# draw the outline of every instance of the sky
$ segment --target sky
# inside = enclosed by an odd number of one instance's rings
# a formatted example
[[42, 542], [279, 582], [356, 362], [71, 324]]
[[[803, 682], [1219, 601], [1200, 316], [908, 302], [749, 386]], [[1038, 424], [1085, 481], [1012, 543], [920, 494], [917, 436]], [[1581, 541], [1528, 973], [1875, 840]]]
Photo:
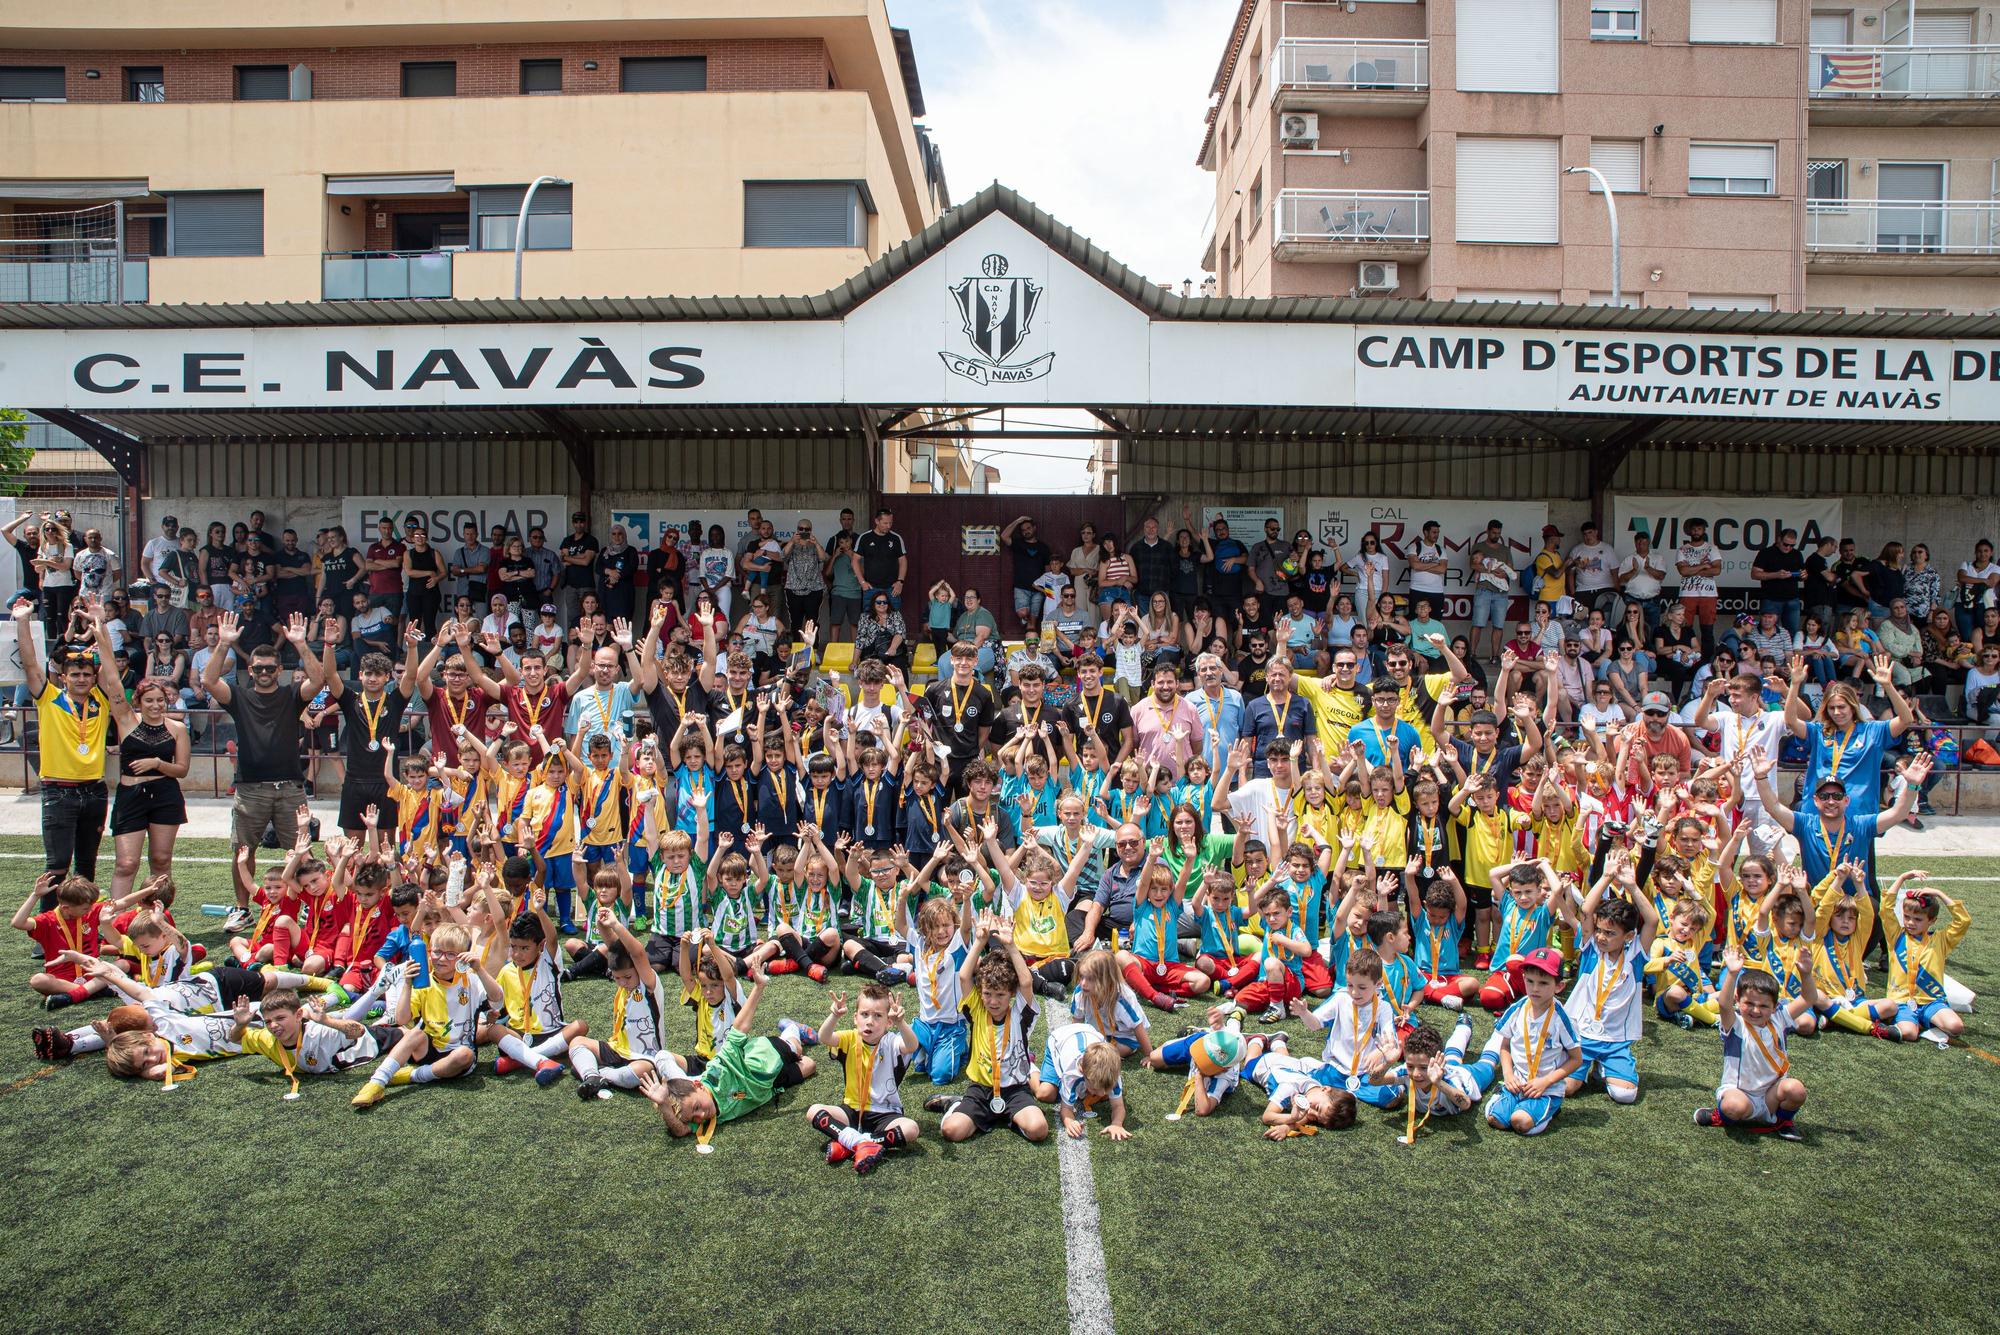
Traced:
[[[1213, 177], [1196, 166], [1210, 87], [1236, 8], [1229, 0], [888, 0], [891, 21], [910, 30], [927, 106], [925, 122], [940, 145], [952, 198], [963, 202], [995, 180], [1008, 185], [1136, 271], [1160, 283], [1196, 279], [1213, 202]], [[1006, 491], [1085, 491], [1082, 443], [1019, 442], [1020, 453], [993, 455]]]

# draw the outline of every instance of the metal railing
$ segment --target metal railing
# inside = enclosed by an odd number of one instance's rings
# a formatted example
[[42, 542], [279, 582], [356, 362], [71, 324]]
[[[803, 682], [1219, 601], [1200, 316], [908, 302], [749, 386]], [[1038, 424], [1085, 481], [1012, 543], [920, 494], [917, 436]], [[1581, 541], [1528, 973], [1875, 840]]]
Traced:
[[1275, 241], [1352, 243], [1358, 246], [1423, 242], [1429, 240], [1429, 193], [1424, 191], [1353, 191], [1282, 190], [1276, 201]]
[[1418, 91], [1429, 87], [1429, 42], [1421, 40], [1299, 39], [1285, 39], [1277, 46], [1274, 90], [1309, 91]]
[[1810, 94], [1813, 99], [1942, 99], [1988, 97], [2000, 94], [2000, 45], [1813, 45], [1809, 67]]
[[1955, 200], [1889, 200], [1852, 198], [1808, 201], [1806, 248], [1809, 252], [1893, 254], [2000, 255], [2000, 202]]
[[322, 256], [324, 300], [353, 300], [431, 298], [449, 298], [452, 294], [452, 251], [399, 252], [395, 251], [326, 253]]
[[148, 264], [144, 258], [123, 261], [122, 293], [114, 264], [108, 255], [69, 259], [23, 259], [0, 255], [0, 302], [23, 303], [144, 303], [148, 298]]

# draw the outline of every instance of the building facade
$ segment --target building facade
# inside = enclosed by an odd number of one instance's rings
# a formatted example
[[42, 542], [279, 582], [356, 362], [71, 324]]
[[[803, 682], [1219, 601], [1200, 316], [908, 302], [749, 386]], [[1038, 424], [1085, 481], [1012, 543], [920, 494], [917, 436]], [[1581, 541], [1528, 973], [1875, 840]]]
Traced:
[[1611, 300], [1611, 225], [1592, 167], [1611, 185], [1620, 226], [1619, 298], [1627, 305], [1778, 310], [1985, 311], [2000, 305], [2000, 65], [1995, 8], [1821, 7], [1799, 0], [1242, 0], [1219, 67], [1199, 162], [1216, 176], [1215, 227], [1204, 260], [1224, 296], [1366, 296], [1593, 303]]
[[445, 0], [417, 7], [382, 1], [176, 4], [113, 0], [0, 22], [0, 300], [289, 301], [512, 296], [516, 223], [530, 182], [547, 177], [529, 199], [523, 296], [815, 294], [839, 283], [927, 225], [948, 201], [939, 154], [916, 119], [924, 111], [914, 52], [879, 0], [759, 0], [644, 6], [589, 0], [552, 7], [529, 0]]

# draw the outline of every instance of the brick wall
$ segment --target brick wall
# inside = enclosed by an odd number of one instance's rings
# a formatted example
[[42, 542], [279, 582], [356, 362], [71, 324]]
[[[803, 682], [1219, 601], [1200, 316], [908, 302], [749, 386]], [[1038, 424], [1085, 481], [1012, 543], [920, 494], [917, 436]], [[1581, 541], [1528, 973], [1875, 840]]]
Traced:
[[[328, 50], [324, 47], [190, 51], [44, 51], [0, 50], [0, 65], [66, 66], [66, 95], [71, 102], [115, 102], [124, 100], [124, 68], [130, 65], [163, 67], [167, 102], [227, 101], [234, 99], [234, 68], [239, 65], [305, 65], [312, 70], [314, 100], [400, 98], [403, 61], [456, 61], [458, 97], [520, 96], [520, 62], [525, 59], [563, 59], [563, 93], [617, 93], [621, 56], [705, 55], [709, 91], [816, 90], [829, 87], [832, 63], [819, 39], [803, 39], [519, 44], [473, 47], [395, 46]], [[100, 70], [100, 79], [86, 79], [85, 69]], [[598, 70], [584, 70], [585, 60], [596, 61]]]
[[[396, 200], [370, 200], [354, 205], [365, 210], [365, 250], [394, 250], [394, 218], [398, 216], [424, 214], [445, 214], [467, 219], [471, 202], [464, 198], [406, 199]], [[383, 218], [381, 225], [377, 225], [377, 214]]]

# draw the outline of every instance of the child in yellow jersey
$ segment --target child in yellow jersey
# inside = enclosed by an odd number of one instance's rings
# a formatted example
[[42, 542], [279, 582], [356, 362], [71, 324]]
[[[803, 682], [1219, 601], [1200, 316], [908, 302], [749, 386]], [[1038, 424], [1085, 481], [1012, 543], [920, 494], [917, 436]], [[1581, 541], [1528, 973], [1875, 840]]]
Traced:
[[1580, 839], [1581, 810], [1577, 802], [1556, 783], [1551, 772], [1536, 792], [1529, 820], [1529, 830], [1534, 842], [1535, 856], [1547, 860], [1556, 872], [1582, 873], [1586, 866]]
[[[1890, 901], [1899, 915], [1902, 930], [1889, 939], [1889, 998], [1897, 1003], [1896, 1028], [1906, 1042], [1935, 1031], [1944, 1036], [1941, 1043], [1963, 1034], [1963, 1021], [1946, 1000], [1946, 966], [1949, 956], [1966, 937], [1973, 918], [1963, 904], [1940, 892], [1921, 888], [1904, 890], [1900, 899]], [[1948, 908], [1951, 922], [1941, 930], [1937, 927], [1938, 915]], [[1913, 881], [1927, 879], [1927, 873], [1915, 872], [1906, 879]]]
[[545, 1087], [560, 1080], [564, 1069], [559, 1059], [567, 1053], [570, 1042], [589, 1033], [586, 1021], [564, 1019], [559, 959], [556, 948], [557, 934], [545, 911], [546, 891], [536, 887], [530, 891], [527, 906], [508, 926], [508, 962], [497, 975], [505, 1014], [480, 1026], [479, 1040], [497, 1044], [499, 1052], [494, 1069], [497, 1076], [525, 1069], [532, 1070], [537, 1085]]
[[683, 980], [682, 1004], [693, 1012], [695, 1023], [694, 1055], [686, 1061], [690, 1075], [698, 1075], [715, 1053], [716, 1039], [730, 1029], [743, 1002], [734, 959], [726, 949], [719, 948], [713, 931], [697, 928], [680, 936], [678, 970]]
[[1812, 943], [1804, 938], [1805, 927], [1812, 919], [1802, 868], [1791, 867], [1759, 907], [1755, 931], [1744, 941], [1743, 952], [1753, 966], [1770, 972], [1780, 983], [1781, 1002], [1799, 1033], [1810, 1035], [1817, 1031], [1819, 1022], [1816, 1010], [1805, 997], [1805, 983], [1813, 971]]
[[947, 1142], [964, 1142], [984, 1132], [1009, 1125], [1028, 1142], [1042, 1142], [1050, 1133], [1047, 1118], [1035, 1099], [1027, 1036], [1036, 1020], [1032, 972], [1014, 943], [1012, 922], [990, 912], [980, 915], [973, 944], [960, 970], [961, 1005], [970, 1023], [969, 1087], [960, 1097], [936, 1096], [930, 1103], [942, 1112], [940, 1134]]
[[1739, 946], [1754, 931], [1758, 908], [1778, 880], [1777, 866], [1770, 857], [1758, 854], [1743, 857], [1733, 868], [1727, 861], [1721, 865], [1716, 900], [1726, 917], [1720, 935], [1723, 946]]
[[818, 1031], [818, 1039], [845, 1068], [841, 1104], [815, 1104], [807, 1110], [808, 1125], [827, 1138], [826, 1162], [834, 1166], [851, 1159], [858, 1175], [870, 1173], [885, 1151], [905, 1148], [920, 1136], [919, 1125], [904, 1113], [898, 1086], [920, 1044], [901, 1007], [887, 987], [872, 981], [863, 985], [854, 1009], [855, 1027], [836, 1032], [836, 1024], [848, 1010], [846, 998], [837, 992], [830, 997], [828, 1015]]
[[639, 744], [630, 777], [630, 815], [627, 821], [624, 863], [631, 907], [630, 921], [637, 923], [649, 918], [648, 887], [652, 869], [664, 836], [671, 828], [660, 774], [662, 766], [654, 740], [650, 737]]
[[1470, 775], [1450, 799], [1447, 809], [1463, 832], [1464, 870], [1461, 878], [1472, 920], [1467, 929], [1474, 946], [1472, 967], [1489, 968], [1492, 948], [1498, 932], [1498, 917], [1489, 880], [1493, 870], [1513, 857], [1513, 836], [1528, 826], [1527, 814], [1503, 806], [1501, 793], [1491, 770]]
[[616, 901], [620, 914], [629, 920], [631, 907], [631, 877], [624, 854], [627, 832], [622, 805], [629, 777], [623, 757], [607, 734], [592, 734], [587, 743], [588, 764], [572, 764], [572, 790], [580, 839], [574, 854], [573, 874], [578, 884], [592, 883], [592, 873], [600, 863], [613, 871], [617, 885]]
[[479, 1009], [489, 996], [501, 996], [500, 984], [482, 970], [468, 971], [470, 938], [465, 928], [449, 922], [433, 933], [429, 946], [430, 983], [424, 987], [398, 989], [394, 1022], [402, 1028], [402, 1035], [351, 1102], [356, 1109], [365, 1109], [382, 1100], [391, 1084], [428, 1083], [464, 1075], [475, 1065]]
[[531, 748], [526, 741], [503, 742], [489, 748], [469, 731], [461, 743], [462, 758], [469, 752], [477, 757], [482, 789], [481, 801], [490, 796], [495, 801], [493, 823], [499, 837], [503, 856], [526, 856], [526, 843], [520, 827], [528, 796], [535, 786]]
[[[1877, 916], [1873, 898], [1867, 893], [1866, 868], [1851, 860], [1834, 867], [1815, 889], [1815, 920], [1813, 954], [1816, 983], [1822, 998], [1818, 1016], [1825, 1024], [1898, 1042], [1902, 1035], [1892, 1026], [1899, 1004], [1886, 998], [1870, 1001], [1866, 995], [1868, 980], [1863, 956]], [[1905, 872], [1887, 892], [1889, 902], [1894, 903], [1914, 874]]]
[[1715, 947], [1709, 937], [1709, 908], [1704, 901], [1689, 894], [1670, 904], [1666, 915], [1667, 929], [1654, 939], [1645, 968], [1654, 988], [1656, 1014], [1686, 1030], [1698, 1023], [1714, 1026], [1720, 1021], [1714, 1001], [1715, 987], [1710, 978]]
[[1083, 868], [1092, 855], [1088, 845], [1080, 844], [1066, 870], [1053, 855], [1034, 846], [1020, 859], [1018, 879], [1014, 867], [1004, 858], [998, 869], [1004, 892], [1004, 903], [1013, 928], [1015, 944], [1030, 966], [1035, 993], [1061, 1001], [1076, 976], [1066, 921], [1067, 907]]
[[[436, 856], [441, 844], [440, 828], [445, 794], [443, 786], [421, 755], [405, 755], [397, 765], [393, 743], [384, 742], [384, 772], [389, 797], [396, 803], [396, 824], [395, 847], [400, 858], [427, 861]], [[396, 777], [398, 769], [402, 775], [400, 783]]]
[[568, 768], [570, 761], [563, 739], [555, 739], [536, 783], [524, 800], [518, 840], [535, 863], [535, 879], [553, 894], [560, 931], [566, 936], [577, 933], [573, 910], [573, 893], [576, 887], [573, 858], [576, 841], [576, 818]]
[[1359, 813], [1349, 808], [1346, 803], [1329, 797], [1326, 776], [1318, 770], [1308, 770], [1303, 775], [1299, 788], [1292, 801], [1297, 828], [1302, 837], [1329, 845], [1335, 842], [1343, 829], [1351, 827], [1358, 830], [1360, 821]]

